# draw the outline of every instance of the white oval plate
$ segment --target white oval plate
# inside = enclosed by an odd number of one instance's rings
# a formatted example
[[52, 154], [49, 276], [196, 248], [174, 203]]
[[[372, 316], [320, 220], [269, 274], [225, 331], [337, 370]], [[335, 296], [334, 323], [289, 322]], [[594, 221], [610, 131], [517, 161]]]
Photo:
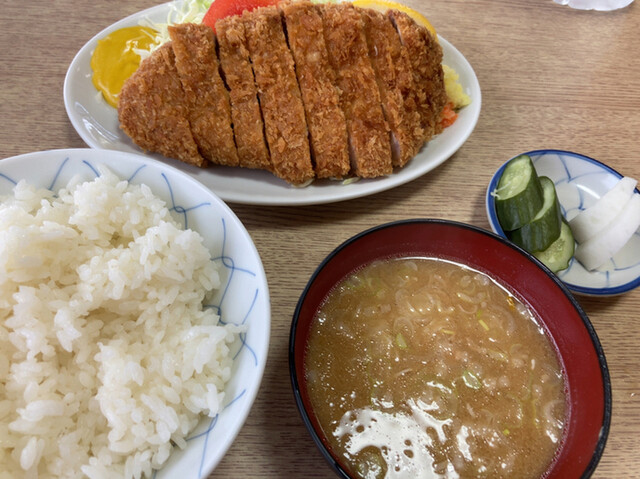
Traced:
[[0, 160], [0, 195], [9, 195], [19, 179], [25, 179], [31, 184], [57, 191], [76, 175], [87, 181], [94, 179], [98, 173], [97, 165], [103, 164], [122, 179], [148, 185], [155, 194], [164, 200], [177, 221], [201, 234], [219, 268], [222, 285], [208, 306], [217, 309], [223, 321], [246, 325], [247, 329], [232, 346], [233, 363], [232, 376], [225, 389], [225, 401], [219, 414], [213, 418], [204, 417], [196, 428], [187, 438], [187, 447], [183, 450], [175, 448], [165, 466], [153, 476], [159, 479], [177, 477], [192, 479], [207, 477], [223, 457], [247, 418], [260, 386], [267, 357], [270, 334], [270, 299], [266, 277], [260, 257], [247, 231], [231, 209], [207, 188], [189, 176], [171, 167], [141, 155], [107, 150], [87, 149], [41, 151]]
[[[547, 176], [554, 182], [563, 216], [569, 221], [580, 212], [593, 204], [603, 195], [614, 186], [623, 175], [595, 159], [573, 152], [558, 150], [536, 150], [525, 153], [531, 157], [538, 175]], [[637, 231], [631, 239], [608, 263], [594, 271], [589, 271], [573, 258], [568, 268], [557, 273], [558, 277], [573, 291], [580, 294], [594, 296], [610, 296], [624, 293], [640, 286], [640, 231]], [[506, 238], [505, 234], [498, 221], [495, 206], [494, 198], [491, 192], [495, 190], [507, 162], [505, 162], [494, 175], [487, 189], [486, 196], [486, 208], [490, 226], [495, 233]]]
[[[213, 167], [202, 169], [154, 154], [149, 155], [188, 173], [210, 188], [223, 200], [237, 203], [263, 205], [303, 205], [329, 203], [370, 195], [404, 184], [417, 178], [437, 167], [453, 155], [467, 139], [477, 123], [481, 106], [481, 96], [480, 87], [474, 71], [463, 55], [443, 38], [439, 37], [445, 55], [443, 63], [455, 69], [466, 92], [472, 99], [472, 103], [460, 111], [456, 122], [428, 143], [408, 165], [387, 177], [378, 179], [360, 180], [346, 185], [339, 181], [324, 180], [315, 182], [304, 188], [294, 187], [266, 172], [241, 168]], [[77, 53], [66, 74], [64, 85], [64, 103], [70, 121], [82, 139], [91, 147], [144, 154], [120, 129], [116, 110], [105, 102], [92, 83], [91, 56], [98, 40], [115, 30], [123, 27], [137, 25], [141, 19], [146, 18], [156, 21], [166, 21], [171, 9], [169, 2], [140, 12], [117, 22], [96, 35]]]

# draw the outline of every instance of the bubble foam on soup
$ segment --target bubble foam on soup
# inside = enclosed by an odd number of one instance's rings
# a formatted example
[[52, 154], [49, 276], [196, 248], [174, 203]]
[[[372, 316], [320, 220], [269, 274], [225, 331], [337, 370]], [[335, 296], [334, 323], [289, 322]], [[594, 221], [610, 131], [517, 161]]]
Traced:
[[562, 439], [566, 405], [563, 373], [554, 349], [532, 311], [485, 274], [455, 263], [431, 258], [404, 258], [374, 262], [340, 282], [330, 293], [314, 318], [304, 360], [310, 399], [314, 413], [335, 454], [354, 477], [372, 478], [427, 477], [519, 477], [540, 477], [549, 466]]

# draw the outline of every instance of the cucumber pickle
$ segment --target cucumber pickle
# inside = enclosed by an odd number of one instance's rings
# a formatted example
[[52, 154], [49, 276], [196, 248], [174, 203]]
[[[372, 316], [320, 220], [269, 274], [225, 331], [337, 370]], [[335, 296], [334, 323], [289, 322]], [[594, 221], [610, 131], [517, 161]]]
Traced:
[[496, 211], [500, 224], [505, 231], [511, 231], [521, 227], [532, 220], [543, 205], [543, 196], [542, 187], [530, 157], [526, 155], [520, 155], [509, 162], [504, 169], [494, 194]]
[[540, 181], [543, 189], [543, 206], [532, 220], [521, 227], [508, 233], [509, 239], [529, 252], [537, 252], [547, 249], [560, 235], [560, 229], [562, 218], [560, 207], [557, 198], [554, 184], [552, 180], [547, 177], [540, 177]]
[[557, 240], [552, 243], [546, 250], [539, 252], [533, 252], [534, 256], [540, 260], [544, 264], [555, 273], [565, 269], [569, 266], [569, 263], [574, 254], [575, 248], [575, 241], [571, 230], [568, 223], [563, 220], [561, 226], [561, 233]]
[[561, 210], [553, 181], [546, 176], [538, 176], [531, 159], [528, 155], [520, 155], [506, 164], [494, 194], [496, 211], [499, 223], [511, 241], [535, 256], [555, 273], [567, 268], [574, 253], [575, 243], [571, 229], [562, 216]]

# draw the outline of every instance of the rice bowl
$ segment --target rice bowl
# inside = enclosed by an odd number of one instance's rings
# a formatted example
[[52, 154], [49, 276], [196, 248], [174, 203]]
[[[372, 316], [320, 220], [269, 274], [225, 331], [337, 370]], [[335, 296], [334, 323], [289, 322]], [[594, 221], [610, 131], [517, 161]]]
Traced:
[[[0, 162], [0, 194], [3, 198], [0, 261], [0, 301], [2, 305], [0, 378], [7, 393], [0, 403], [0, 429], [5, 440], [1, 452], [4, 469], [0, 477], [14, 477], [42, 461], [41, 476], [76, 477], [83, 473], [90, 477], [150, 477], [152, 467], [164, 466], [156, 477], [171, 476], [178, 471], [186, 477], [202, 477], [216, 465], [239, 431], [255, 398], [265, 364], [269, 334], [269, 302], [267, 285], [260, 259], [245, 229], [224, 203], [191, 178], [163, 164], [134, 155], [94, 150], [62, 150], [29, 154]], [[59, 213], [50, 203], [75, 204], [75, 213], [68, 215], [74, 228], [59, 228], [54, 220]], [[23, 212], [31, 208], [46, 210], [47, 220], [34, 227]], [[61, 190], [73, 177], [72, 186], [89, 180], [74, 190]], [[86, 441], [92, 442], [91, 459], [86, 457]], [[44, 241], [30, 233], [45, 231]], [[217, 291], [203, 301], [204, 291]], [[39, 188], [25, 187], [21, 178]]]

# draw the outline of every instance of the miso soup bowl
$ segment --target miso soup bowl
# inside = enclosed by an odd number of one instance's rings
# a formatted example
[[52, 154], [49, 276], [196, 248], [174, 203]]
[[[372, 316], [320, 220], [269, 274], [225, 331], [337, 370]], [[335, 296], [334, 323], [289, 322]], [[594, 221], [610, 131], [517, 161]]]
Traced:
[[601, 458], [607, 439], [611, 417], [611, 386], [604, 353], [595, 331], [587, 316], [565, 285], [549, 270], [527, 252], [491, 232], [470, 225], [443, 220], [417, 219], [384, 224], [365, 231], [346, 241], [329, 254], [312, 275], [301, 296], [294, 313], [290, 332], [289, 355], [290, 373], [295, 400], [303, 421], [321, 453], [339, 477], [350, 478], [345, 461], [332, 450], [311, 406], [304, 364], [307, 343], [314, 316], [333, 287], [348, 275], [375, 260], [410, 256], [430, 257], [454, 261], [485, 273], [507, 289], [511, 294], [530, 307], [539, 319], [557, 353], [565, 375], [567, 406], [563, 438], [552, 462], [543, 477], [568, 479], [590, 477]]

